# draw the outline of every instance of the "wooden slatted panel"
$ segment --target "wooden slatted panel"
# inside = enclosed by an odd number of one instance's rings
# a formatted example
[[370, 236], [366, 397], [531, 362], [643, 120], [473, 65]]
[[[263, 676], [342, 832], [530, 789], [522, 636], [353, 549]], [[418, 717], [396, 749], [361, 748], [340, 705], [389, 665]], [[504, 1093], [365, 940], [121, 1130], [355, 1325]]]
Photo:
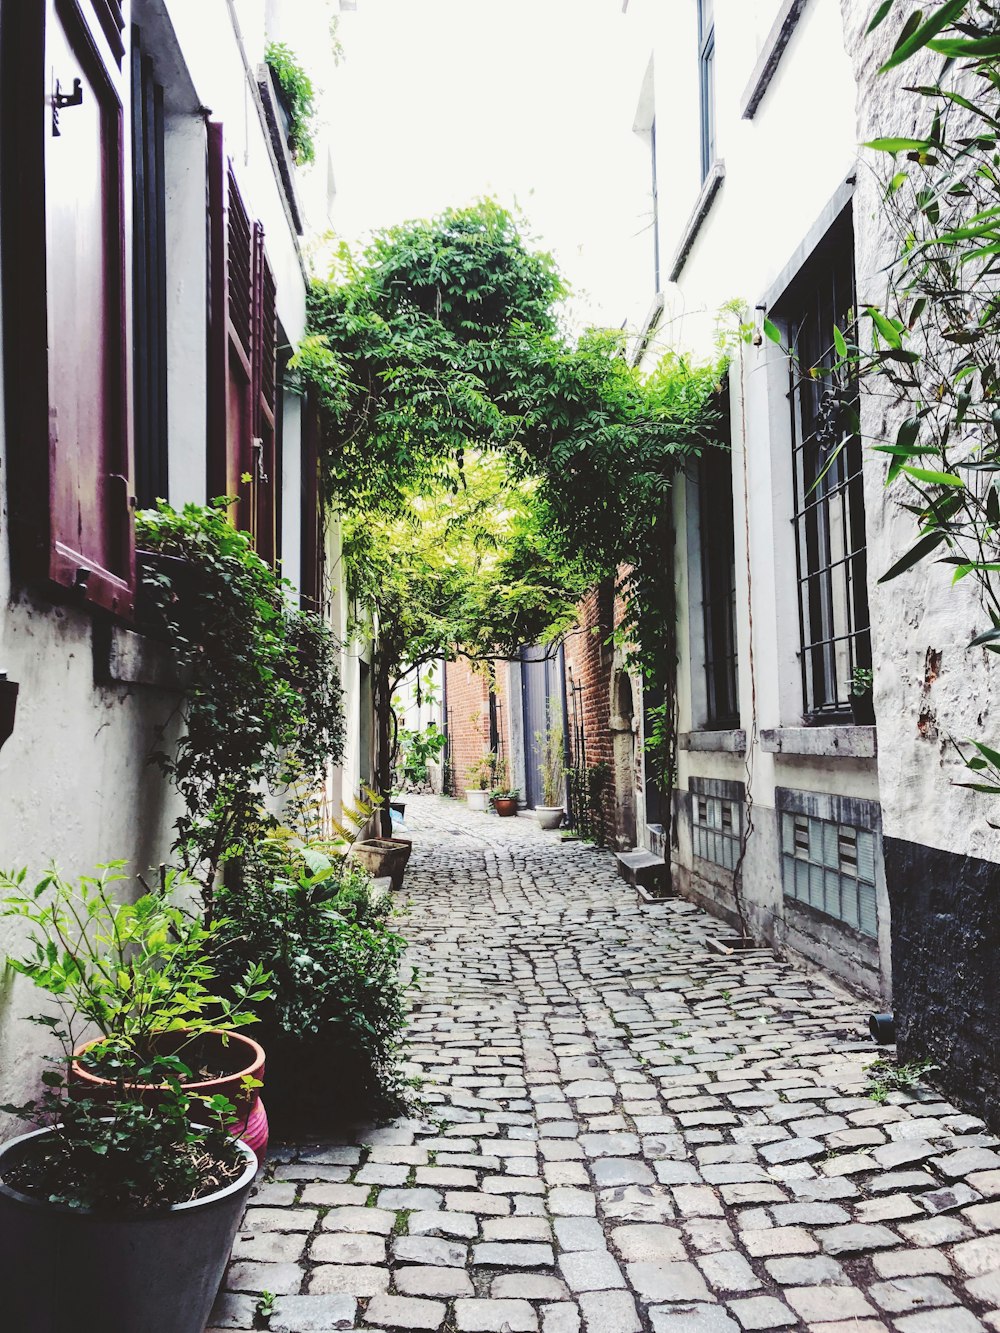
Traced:
[[249, 219], [231, 165], [228, 171], [227, 263], [229, 320], [232, 329], [238, 338], [247, 357], [252, 355], [252, 340], [251, 326], [253, 306], [252, 292], [253, 272], [253, 236]]

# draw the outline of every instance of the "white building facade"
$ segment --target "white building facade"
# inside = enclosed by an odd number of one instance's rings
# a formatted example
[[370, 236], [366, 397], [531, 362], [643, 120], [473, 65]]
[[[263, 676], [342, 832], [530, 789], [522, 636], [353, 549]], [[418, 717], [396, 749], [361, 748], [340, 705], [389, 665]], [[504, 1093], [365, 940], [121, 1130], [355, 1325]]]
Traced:
[[[928, 56], [889, 77], [878, 75], [904, 16], [867, 36], [876, 4], [821, 0], [681, 0], [672, 6], [629, 0], [626, 17], [636, 36], [637, 133], [649, 152], [652, 209], [647, 290], [632, 295], [630, 318], [639, 364], [652, 365], [668, 347], [707, 359], [716, 352], [716, 331], [736, 327], [735, 302], [756, 334], [733, 345], [724, 431], [733, 447], [704, 458], [677, 485], [674, 496], [678, 579], [680, 749], [672, 855], [680, 888], [736, 927], [742, 919], [753, 938], [817, 967], [896, 1012], [902, 1051], [943, 1061], [958, 1051], [980, 1072], [978, 1102], [987, 1103], [998, 1080], [996, 1008], [971, 997], [994, 991], [987, 962], [997, 935], [996, 885], [1000, 846], [989, 799], [955, 786], [965, 775], [946, 735], [981, 735], [992, 689], [989, 667], [977, 662], [977, 689], [970, 689], [966, 645], [978, 614], [971, 593], [951, 590], [949, 573], [933, 565], [884, 586], [877, 580], [915, 541], [914, 519], [884, 487], [886, 463], [861, 440], [884, 437], [886, 410], [871, 391], [824, 372], [805, 384], [793, 375], [784, 349], [762, 333], [766, 318], [805, 367], [834, 365], [833, 326], [845, 329], [867, 302], [880, 302], [897, 243], [882, 215], [883, 166], [858, 144], [878, 135], [911, 133], [916, 101], [902, 90], [937, 71]], [[640, 794], [640, 834], [647, 847], [662, 850], [662, 828]], [[858, 670], [874, 675], [874, 718], [852, 690]], [[844, 435], [844, 402], [859, 409], [863, 437]]]
[[[0, 865], [40, 872], [52, 861], [69, 877], [120, 858], [136, 873], [167, 859], [179, 802], [148, 757], [159, 737], [176, 739], [178, 694], [163, 646], [141, 634], [135, 619], [136, 561], [132, 511], [163, 497], [176, 507], [223, 494], [239, 495], [238, 519], [263, 557], [278, 566], [306, 607], [322, 610], [343, 638], [347, 610], [335, 580], [340, 538], [319, 497], [316, 415], [298, 390], [288, 359], [305, 329], [309, 244], [329, 226], [333, 174], [328, 159], [303, 172], [292, 163], [264, 53], [269, 41], [286, 41], [319, 85], [336, 76], [329, 27], [334, 8], [268, 0], [131, 0], [43, 0], [27, 5], [1, 0], [2, 113], [0, 188], [4, 391], [0, 411], [0, 672], [4, 673], [0, 762]], [[0, 991], [0, 1101], [20, 1100], [38, 1076], [31, 1029], [18, 1019], [34, 998], [9, 978]], [[349, 748], [344, 769], [330, 774], [329, 797], [336, 806], [362, 772], [358, 655], [344, 653]], [[19, 947], [15, 926], [0, 917], [0, 961]]]

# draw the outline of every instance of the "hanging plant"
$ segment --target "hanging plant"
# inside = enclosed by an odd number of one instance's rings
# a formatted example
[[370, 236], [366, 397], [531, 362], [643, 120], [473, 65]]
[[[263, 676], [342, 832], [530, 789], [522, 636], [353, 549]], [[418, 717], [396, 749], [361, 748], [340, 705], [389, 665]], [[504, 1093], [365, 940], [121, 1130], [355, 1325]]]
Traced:
[[265, 59], [279, 86], [290, 121], [289, 146], [296, 163], [301, 166], [313, 162], [315, 158], [314, 136], [317, 113], [313, 84], [295, 55], [286, 44], [271, 42], [266, 48]]

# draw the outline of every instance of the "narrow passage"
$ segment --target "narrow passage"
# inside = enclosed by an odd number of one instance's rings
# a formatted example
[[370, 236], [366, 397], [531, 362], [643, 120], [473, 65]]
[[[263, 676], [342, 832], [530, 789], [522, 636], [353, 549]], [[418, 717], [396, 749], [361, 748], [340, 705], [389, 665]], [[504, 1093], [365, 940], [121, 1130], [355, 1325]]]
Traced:
[[928, 1088], [890, 1093], [882, 1105], [867, 1096], [864, 1068], [879, 1054], [867, 1037], [867, 1007], [830, 984], [763, 951], [724, 959], [705, 947], [721, 924], [684, 901], [641, 911], [609, 854], [538, 831], [533, 821], [474, 814], [452, 801], [410, 797], [406, 817], [415, 844], [404, 894], [411, 904], [403, 926], [420, 979], [410, 1028], [410, 1072], [421, 1080], [423, 1115], [359, 1133], [353, 1143], [278, 1147], [252, 1207], [253, 1225], [238, 1242], [212, 1327], [296, 1333], [334, 1329], [457, 1330], [461, 1333], [739, 1333], [743, 1330], [802, 1329], [814, 1333], [968, 1333], [1000, 1327], [986, 1312], [1000, 1303], [1000, 1156], [979, 1119], [960, 1113]]

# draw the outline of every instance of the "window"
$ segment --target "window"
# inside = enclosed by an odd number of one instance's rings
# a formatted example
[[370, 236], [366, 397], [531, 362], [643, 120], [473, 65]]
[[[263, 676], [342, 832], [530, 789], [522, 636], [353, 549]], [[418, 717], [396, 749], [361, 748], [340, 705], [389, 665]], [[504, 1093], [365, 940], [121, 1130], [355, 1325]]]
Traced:
[[715, 90], [715, 47], [714, 0], [698, 0], [699, 83], [700, 88], [701, 142], [701, 172], [702, 180], [706, 179], [716, 159]]
[[152, 60], [143, 53], [140, 30], [133, 26], [131, 48], [133, 240], [133, 338], [135, 490], [138, 503], [146, 508], [167, 495], [167, 369], [166, 346], [166, 269], [163, 87], [155, 79]]
[[[728, 870], [734, 870], [739, 859], [742, 822], [742, 803], [731, 797], [693, 789], [691, 794], [692, 810], [692, 842], [694, 854], [702, 859], [710, 861]], [[710, 788], [712, 784], [702, 779], [703, 786]]]
[[239, 502], [233, 521], [250, 532], [259, 555], [272, 562], [276, 559], [279, 464], [276, 421], [277, 367], [277, 326], [274, 277], [265, 253], [263, 228], [249, 217], [231, 164], [224, 155], [222, 125], [209, 123], [209, 211], [210, 247], [209, 354], [209, 494], [235, 496]]
[[791, 312], [782, 311], [798, 364], [798, 374], [793, 370], [791, 390], [796, 552], [804, 714], [811, 720], [837, 721], [850, 716], [849, 688], [854, 667], [871, 667], [861, 440], [856, 433], [858, 393], [856, 380], [831, 369], [837, 358], [831, 342], [834, 324], [845, 330], [854, 319], [853, 230], [849, 209], [826, 237], [795, 286]]
[[120, 67], [120, 28], [112, 21], [106, 31], [96, 8], [37, 1], [34, 5], [3, 5], [0, 70], [3, 180], [4, 346], [12, 546], [19, 577], [48, 580], [72, 591], [74, 596], [127, 617], [132, 612], [134, 581], [127, 408], [128, 351], [124, 336], [125, 265], [122, 107], [126, 100]]
[[871, 937], [877, 936], [877, 920], [875, 874], [875, 834], [871, 831], [803, 814], [784, 811], [782, 815], [782, 858], [784, 894]]
[[736, 624], [735, 557], [732, 486], [732, 456], [728, 448], [706, 448], [699, 463], [699, 513], [705, 677], [706, 693], [705, 726], [712, 731], [739, 727]]

